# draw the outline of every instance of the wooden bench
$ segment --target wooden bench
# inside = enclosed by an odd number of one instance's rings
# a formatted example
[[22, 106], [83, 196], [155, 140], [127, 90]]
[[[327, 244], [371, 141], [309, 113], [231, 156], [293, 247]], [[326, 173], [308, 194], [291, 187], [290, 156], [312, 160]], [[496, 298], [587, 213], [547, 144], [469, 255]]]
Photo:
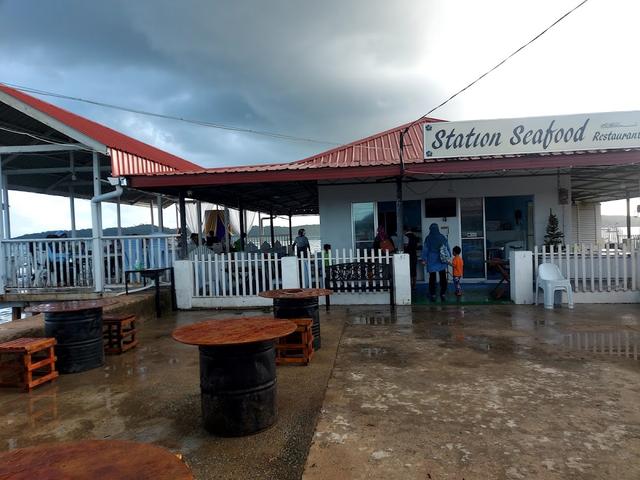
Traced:
[[312, 328], [313, 319], [309, 318], [298, 318], [296, 319], [286, 319], [295, 323], [297, 327], [296, 331], [284, 337], [279, 338], [276, 344], [276, 364], [301, 364], [308, 365], [314, 355], [313, 340], [314, 338]]
[[103, 315], [103, 329], [104, 349], [106, 354], [121, 354], [135, 347], [138, 343], [136, 336], [137, 331], [135, 326], [136, 316], [131, 314], [110, 314], [108, 315]]
[[[335, 292], [378, 292], [389, 291], [391, 309], [395, 309], [395, 297], [393, 277], [392, 263], [384, 263], [368, 261], [355, 262], [330, 265], [326, 268], [325, 288], [329, 289]], [[330, 307], [330, 297], [326, 295], [326, 310], [329, 311]]]
[[58, 377], [58, 373], [55, 369], [55, 363], [56, 359], [54, 349], [56, 342], [55, 338], [33, 338], [25, 337], [0, 344], [0, 386], [11, 387], [22, 387], [28, 392], [35, 387], [46, 382], [51, 381]]

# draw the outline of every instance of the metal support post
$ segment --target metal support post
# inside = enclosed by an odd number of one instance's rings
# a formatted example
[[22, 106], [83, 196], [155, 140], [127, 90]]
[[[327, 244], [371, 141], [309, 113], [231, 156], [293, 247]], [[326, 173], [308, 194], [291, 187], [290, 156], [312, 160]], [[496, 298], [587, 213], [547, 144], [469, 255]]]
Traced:
[[[0, 208], [0, 293], [5, 293], [6, 281], [6, 265], [5, 244], [1, 241], [5, 238], [4, 225], [4, 212]], [[4, 178], [2, 174], [2, 157], [0, 154], [0, 190], [4, 190], [4, 185], [2, 181]]]
[[118, 197], [116, 205], [117, 223], [117, 234], [118, 236], [122, 236], [121, 214], [121, 201], [120, 197]]
[[151, 233], [153, 233], [155, 228], [154, 213], [154, 209], [153, 200], [150, 200], [150, 213], [151, 229]]
[[270, 233], [271, 245], [273, 249], [273, 247], [275, 243], [274, 222], [274, 215], [272, 210], [270, 213]]
[[292, 222], [292, 216], [293, 215], [289, 214], [289, 245], [292, 245], [293, 243], [293, 239]]
[[[76, 229], [75, 200], [75, 190], [73, 184], [69, 188], [70, 215], [71, 227], [71, 237], [75, 239], [77, 234]], [[71, 180], [73, 183], [76, 179], [75, 174], [75, 168], [74, 153], [73, 150], [70, 154], [70, 160]]]
[[630, 196], [629, 191], [626, 191], [626, 218], [627, 236], [629, 249], [631, 246], [631, 219], [630, 200]]
[[397, 245], [395, 245], [397, 252], [401, 252], [403, 249], [404, 223], [403, 220], [403, 200], [402, 181], [402, 177], [398, 176], [396, 180], [396, 214], [397, 218], [396, 227], [396, 233]]
[[199, 244], [203, 238], [202, 232], [203, 228], [202, 223], [202, 208], [201, 203], [199, 200], [196, 205], [197, 215], [197, 220], [196, 227], [198, 236]]
[[160, 233], [164, 233], [163, 217], [163, 208], [162, 197], [161, 195], [157, 195], [157, 205], [158, 223], [159, 231]]
[[245, 212], [240, 202], [239, 206], [239, 210], [240, 232], [240, 239], [241, 251], [245, 252], [245, 240], [244, 236], [246, 232], [245, 231]]
[[8, 195], [9, 187], [7, 175], [3, 173], [3, 177], [2, 182], [4, 186], [2, 193], [2, 200], [4, 211], [4, 223], [5, 221], [4, 230], [6, 239], [10, 239], [11, 237], [10, 212], [9, 199]]
[[[92, 257], [93, 265], [94, 287], [96, 292], [102, 292], [104, 289], [104, 266], [103, 257], [102, 234], [102, 227], [101, 202], [91, 202], [92, 232]], [[101, 195], [100, 169], [100, 165], [98, 153], [94, 151], [92, 160], [93, 166], [93, 177], [94, 197]]]
[[187, 241], [186, 207], [185, 202], [185, 194], [181, 191], [179, 194], [179, 213], [180, 221], [179, 225], [180, 231], [180, 259], [187, 259], [188, 254]]

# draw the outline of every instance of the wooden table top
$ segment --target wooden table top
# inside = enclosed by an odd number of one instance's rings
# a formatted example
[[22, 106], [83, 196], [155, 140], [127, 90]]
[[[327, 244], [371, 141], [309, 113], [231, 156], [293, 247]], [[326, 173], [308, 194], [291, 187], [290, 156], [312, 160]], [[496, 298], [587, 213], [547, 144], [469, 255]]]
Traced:
[[288, 335], [296, 330], [296, 324], [289, 320], [276, 319], [271, 316], [260, 316], [256, 317], [233, 318], [218, 320], [210, 320], [177, 328], [172, 334], [175, 340], [182, 343], [201, 346], [216, 346], [244, 344], [272, 340]]
[[27, 312], [36, 313], [45, 313], [68, 312], [83, 310], [100, 308], [117, 303], [116, 298], [99, 298], [101, 299], [85, 300], [79, 300], [45, 303], [31, 306], [24, 310]]
[[174, 453], [161, 447], [151, 444], [114, 440], [88, 440], [83, 441], [46, 444], [4, 452], [0, 452], [0, 478], [15, 480], [54, 479], [77, 480], [99, 479], [104, 480], [193, 480], [190, 470]]
[[334, 292], [330, 289], [314, 288], [295, 288], [293, 289], [282, 289], [263, 291], [258, 294], [260, 297], [274, 299], [300, 299], [330, 295]]

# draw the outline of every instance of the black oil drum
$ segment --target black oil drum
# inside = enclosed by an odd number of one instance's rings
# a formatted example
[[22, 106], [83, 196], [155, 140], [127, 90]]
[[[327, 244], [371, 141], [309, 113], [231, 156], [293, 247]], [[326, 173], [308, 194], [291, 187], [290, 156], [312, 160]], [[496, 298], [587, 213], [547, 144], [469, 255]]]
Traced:
[[55, 312], [45, 313], [45, 336], [56, 338], [55, 353], [57, 358], [56, 367], [60, 373], [77, 373], [102, 366], [104, 362], [104, 357], [102, 323], [102, 308], [65, 312]]
[[262, 342], [228, 346], [200, 347], [200, 369], [201, 403], [204, 426], [207, 431], [224, 437], [241, 436], [257, 432], [270, 426], [277, 420], [276, 386], [275, 342], [271, 340]]
[[309, 318], [313, 319], [312, 330], [314, 337], [313, 346], [314, 350], [319, 350], [321, 346], [320, 323], [318, 297], [310, 297], [306, 298], [274, 298], [274, 317], [282, 319], [301, 318]]

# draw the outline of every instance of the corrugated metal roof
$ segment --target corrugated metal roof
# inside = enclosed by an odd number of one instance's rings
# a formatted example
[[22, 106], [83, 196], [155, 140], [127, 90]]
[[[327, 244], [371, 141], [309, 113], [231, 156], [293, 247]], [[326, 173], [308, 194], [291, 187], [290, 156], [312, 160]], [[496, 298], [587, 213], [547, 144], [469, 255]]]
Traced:
[[199, 170], [199, 166], [179, 157], [130, 137], [110, 128], [12, 88], [5, 85], [0, 84], [0, 91], [41, 112], [77, 131], [106, 146], [111, 157], [112, 167], [112, 174], [116, 176], [125, 175], [139, 175], [192, 170]]
[[400, 126], [298, 161], [287, 163], [265, 164], [208, 168], [175, 172], [157, 172], [156, 175], [195, 174], [215, 174], [290, 171], [325, 168], [342, 168], [388, 166], [399, 165], [399, 144], [400, 132], [410, 126], [405, 138], [404, 159], [405, 164], [416, 163], [423, 163], [423, 131], [422, 126], [426, 123], [442, 121], [436, 119], [426, 118], [414, 123], [404, 124]]

